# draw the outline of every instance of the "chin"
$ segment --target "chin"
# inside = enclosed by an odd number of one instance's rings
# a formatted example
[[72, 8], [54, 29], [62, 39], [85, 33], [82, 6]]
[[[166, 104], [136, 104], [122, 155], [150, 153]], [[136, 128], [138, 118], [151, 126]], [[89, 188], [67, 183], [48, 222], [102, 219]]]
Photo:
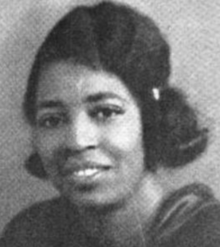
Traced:
[[105, 209], [112, 210], [125, 206], [131, 196], [130, 193], [126, 192], [126, 189], [122, 190], [113, 190], [110, 188], [104, 186], [104, 187], [100, 186], [96, 184], [88, 184], [90, 185], [85, 184], [78, 186], [80, 185], [75, 185], [68, 183], [56, 183], [56, 187], [54, 183], [54, 185], [59, 192], [61, 196], [65, 197], [71, 204], [77, 206], [77, 207], [90, 208], [94, 210], [96, 209], [99, 210], [103, 210]]
[[94, 211], [98, 210], [99, 211], [110, 211], [115, 210], [122, 207], [125, 203], [125, 200], [122, 200], [122, 199], [112, 195], [104, 195], [96, 193], [86, 194], [67, 193], [66, 192], [64, 196], [74, 205], [78, 207], [81, 207], [94, 210]]

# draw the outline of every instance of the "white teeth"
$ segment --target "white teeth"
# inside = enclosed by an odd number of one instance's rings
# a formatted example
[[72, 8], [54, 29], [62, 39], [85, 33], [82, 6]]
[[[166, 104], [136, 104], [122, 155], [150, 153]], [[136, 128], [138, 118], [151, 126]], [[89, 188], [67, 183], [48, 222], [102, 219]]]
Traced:
[[87, 176], [91, 176], [98, 172], [98, 169], [94, 168], [87, 168], [89, 169], [81, 170], [73, 173], [75, 174], [75, 175], [80, 177]]

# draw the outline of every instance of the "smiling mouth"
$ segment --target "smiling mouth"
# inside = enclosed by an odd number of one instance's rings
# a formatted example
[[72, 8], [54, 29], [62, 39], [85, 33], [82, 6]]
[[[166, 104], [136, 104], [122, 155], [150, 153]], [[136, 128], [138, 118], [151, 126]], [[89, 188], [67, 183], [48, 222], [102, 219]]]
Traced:
[[111, 168], [111, 166], [95, 164], [91, 163], [87, 163], [85, 164], [80, 164], [74, 165], [68, 168], [64, 169], [64, 174], [67, 175], [74, 175], [75, 178], [83, 179], [84, 178], [90, 178], [100, 175], [98, 174], [102, 174], [105, 172], [110, 170]]
[[99, 173], [110, 169], [111, 168], [106, 169], [108, 168], [89, 168], [85, 169], [76, 171], [73, 172], [74, 176], [79, 177], [91, 177], [96, 175], [99, 174]]

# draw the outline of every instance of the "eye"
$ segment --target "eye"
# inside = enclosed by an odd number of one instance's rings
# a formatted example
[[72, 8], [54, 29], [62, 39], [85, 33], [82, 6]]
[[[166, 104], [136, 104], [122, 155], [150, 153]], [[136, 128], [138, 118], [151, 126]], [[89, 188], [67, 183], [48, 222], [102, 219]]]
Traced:
[[96, 106], [95, 108], [91, 110], [90, 115], [94, 118], [100, 121], [105, 121], [113, 119], [119, 115], [125, 114], [124, 113], [124, 109], [118, 106]]
[[37, 120], [37, 124], [40, 128], [44, 128], [51, 129], [57, 128], [63, 125], [66, 121], [65, 117], [63, 115], [57, 114], [45, 114], [45, 115], [41, 117]]

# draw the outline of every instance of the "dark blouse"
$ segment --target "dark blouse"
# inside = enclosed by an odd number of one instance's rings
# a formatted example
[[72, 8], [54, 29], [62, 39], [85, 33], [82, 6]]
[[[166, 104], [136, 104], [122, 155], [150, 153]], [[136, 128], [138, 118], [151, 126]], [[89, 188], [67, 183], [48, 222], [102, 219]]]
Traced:
[[[152, 225], [150, 240], [145, 247], [220, 247], [220, 203], [213, 196], [209, 188], [201, 184], [192, 184], [174, 192], [164, 201], [159, 209]], [[77, 218], [74, 224], [70, 225], [69, 221], [70, 217], [69, 212], [71, 207], [68, 202], [61, 198], [57, 198], [52, 200], [36, 204], [17, 215], [6, 227], [0, 245], [2, 247], [52, 247], [85, 246], [85, 243], [80, 242], [80, 225], [77, 225]], [[73, 237], [78, 241], [70, 240], [69, 231], [73, 232], [73, 226], [77, 230], [77, 235]], [[73, 211], [71, 217], [74, 218]], [[91, 244], [91, 246], [99, 246], [97, 245]]]

